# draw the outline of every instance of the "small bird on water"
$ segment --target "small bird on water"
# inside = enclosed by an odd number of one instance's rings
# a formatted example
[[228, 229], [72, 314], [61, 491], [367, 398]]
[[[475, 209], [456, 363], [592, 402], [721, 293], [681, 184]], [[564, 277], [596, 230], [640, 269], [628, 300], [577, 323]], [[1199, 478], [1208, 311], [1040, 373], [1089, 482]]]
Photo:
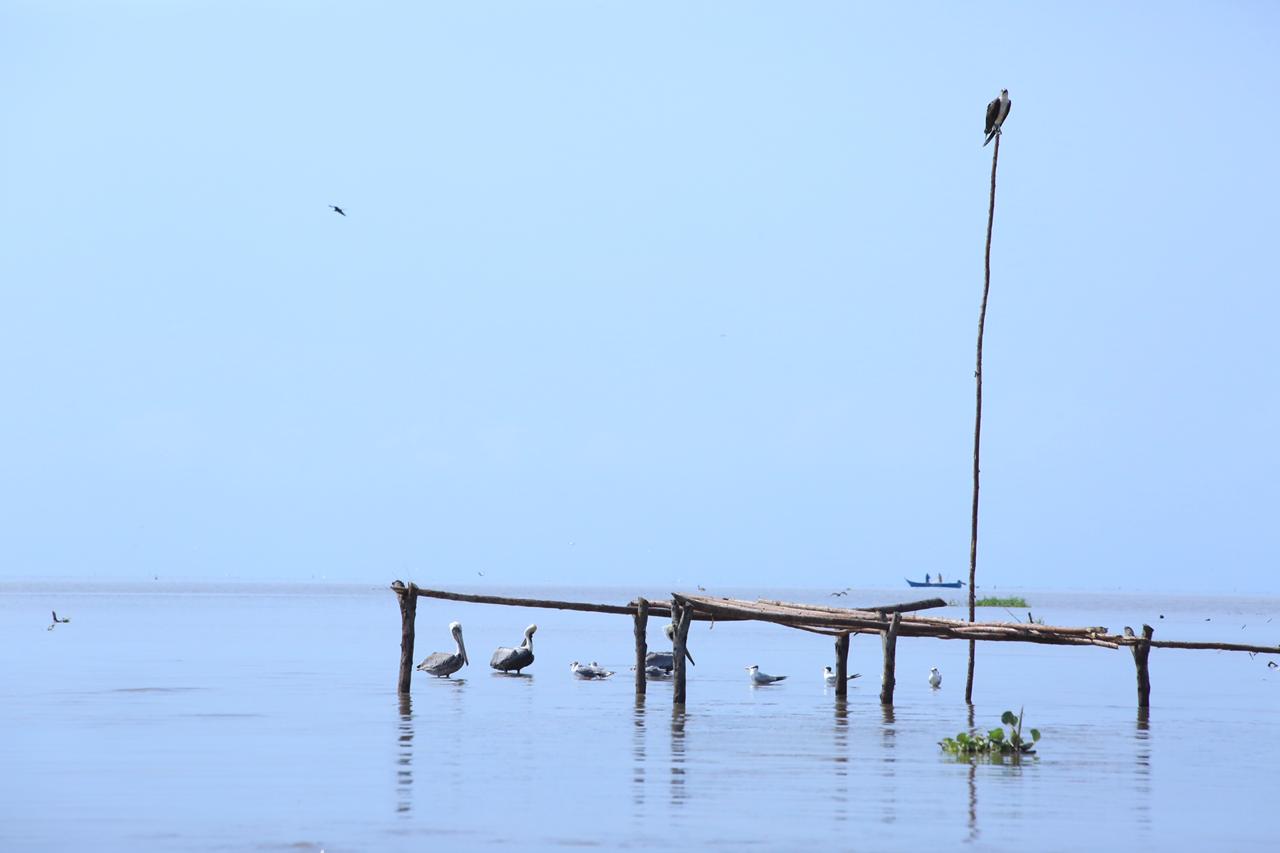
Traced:
[[338, 206], [334, 205], [329, 205], [330, 208], [335, 212], [345, 217], [346, 215], [342, 208]]
[[939, 670], [935, 667], [931, 667], [928, 682], [932, 689], [936, 689], [940, 688], [942, 680]]
[[46, 630], [53, 631], [57, 624], [69, 623], [71, 621], [69, 617], [65, 618], [59, 618], [56, 613], [56, 611], [51, 611], [53, 621]]
[[[830, 666], [823, 666], [823, 678], [826, 685], [833, 686], [837, 684], [837, 675]], [[850, 681], [860, 677], [860, 673], [854, 673], [846, 677], [846, 681]]]
[[745, 669], [749, 672], [751, 681], [756, 685], [765, 685], [785, 680], [788, 676], [772, 676], [760, 671], [758, 665], [751, 665]]
[[593, 661], [590, 665], [583, 665], [574, 660], [569, 667], [576, 677], [586, 680], [601, 680], [609, 678], [616, 673], [599, 666], [597, 662]]

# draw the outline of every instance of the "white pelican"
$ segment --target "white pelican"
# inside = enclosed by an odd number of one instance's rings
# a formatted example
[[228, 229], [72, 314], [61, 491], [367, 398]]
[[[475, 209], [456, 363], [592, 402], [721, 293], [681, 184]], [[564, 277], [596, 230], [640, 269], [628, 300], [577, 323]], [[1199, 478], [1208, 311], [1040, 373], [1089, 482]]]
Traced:
[[417, 669], [438, 677], [448, 677], [469, 663], [463, 642], [461, 624], [456, 621], [450, 623], [449, 628], [457, 645], [457, 653], [436, 652], [430, 655], [417, 665]]
[[942, 678], [937, 667], [931, 667], [928, 682], [932, 688], [937, 689], [941, 687]]
[[781, 681], [787, 678], [787, 676], [775, 676], [769, 675], [760, 671], [758, 665], [753, 665], [745, 669], [750, 673], [750, 677], [754, 685], [765, 685]]
[[[837, 684], [837, 674], [828, 666], [823, 666], [823, 678], [826, 685], [833, 686]], [[850, 681], [860, 677], [860, 673], [855, 673], [846, 676], [846, 681]]]
[[494, 669], [505, 672], [515, 671], [516, 674], [533, 663], [532, 637], [538, 628], [535, 623], [526, 628], [523, 641], [519, 647], [515, 648], [501, 647], [496, 650], [491, 658], [490, 665]]

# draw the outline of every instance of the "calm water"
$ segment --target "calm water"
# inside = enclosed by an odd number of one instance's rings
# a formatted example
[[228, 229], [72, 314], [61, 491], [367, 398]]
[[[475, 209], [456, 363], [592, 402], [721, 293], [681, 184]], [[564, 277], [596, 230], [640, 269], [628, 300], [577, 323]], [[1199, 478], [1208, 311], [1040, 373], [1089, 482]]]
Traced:
[[[989, 643], [979, 646], [976, 723], [990, 729], [1005, 709], [1026, 705], [1027, 722], [1044, 732], [1039, 758], [1017, 766], [956, 764], [935, 743], [969, 725], [963, 690], [966, 643], [924, 639], [899, 641], [896, 707], [889, 713], [878, 705], [879, 640], [853, 639], [850, 670], [864, 673], [842, 707], [819, 678], [832, 653], [828, 638], [767, 625], [694, 624], [687, 715], [672, 715], [669, 684], [652, 683], [647, 701], [637, 706], [630, 683], [631, 625], [625, 617], [512, 609], [420, 600], [416, 657], [451, 648], [446, 623], [462, 620], [472, 665], [450, 681], [417, 675], [410, 702], [394, 694], [400, 618], [390, 591], [361, 587], [101, 586], [85, 591], [9, 583], [0, 594], [0, 851], [352, 851], [570, 847], [790, 849], [817, 844], [856, 850], [1057, 850], [1142, 845], [1175, 850], [1276, 849], [1273, 776], [1280, 763], [1280, 672], [1243, 653], [1153, 650], [1151, 719], [1138, 719], [1132, 658], [1127, 651]], [[1026, 593], [1036, 614], [1052, 624], [1155, 625], [1157, 638], [1280, 643], [1280, 599], [1151, 598]], [[497, 676], [485, 665], [493, 647], [515, 644], [529, 621], [540, 624], [530, 678]], [[608, 683], [577, 682], [567, 670], [572, 659], [596, 660], [620, 671]], [[624, 602], [637, 590], [489, 590]], [[717, 593], [823, 601], [821, 591], [711, 590]], [[753, 662], [789, 681], [753, 689], [742, 669]], [[858, 592], [852, 602], [910, 599], [908, 590]], [[940, 692], [925, 683], [931, 664], [944, 673]], [[73, 621], [46, 632], [52, 607]], [[661, 620], [653, 620], [649, 642], [662, 646]]]

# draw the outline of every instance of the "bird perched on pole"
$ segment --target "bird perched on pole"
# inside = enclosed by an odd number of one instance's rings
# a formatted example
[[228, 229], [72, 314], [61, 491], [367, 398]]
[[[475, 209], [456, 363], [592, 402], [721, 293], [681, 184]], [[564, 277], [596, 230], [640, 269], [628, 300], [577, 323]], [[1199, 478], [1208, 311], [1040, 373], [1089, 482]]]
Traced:
[[1001, 132], [1001, 128], [1011, 109], [1011, 103], [1007, 89], [1002, 89], [999, 96], [987, 105], [985, 127], [986, 138], [984, 142], [984, 148], [997, 135]]

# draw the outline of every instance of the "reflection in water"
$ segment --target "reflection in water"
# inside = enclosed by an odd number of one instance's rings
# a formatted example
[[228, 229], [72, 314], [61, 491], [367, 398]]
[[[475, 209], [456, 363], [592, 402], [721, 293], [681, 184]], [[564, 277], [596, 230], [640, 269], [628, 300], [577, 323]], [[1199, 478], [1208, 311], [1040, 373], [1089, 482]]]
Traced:
[[834, 758], [836, 781], [833, 798], [835, 802], [834, 820], [838, 823], [847, 822], [849, 801], [848, 790], [848, 707], [846, 699], [838, 697], [835, 701], [834, 714], [834, 736], [835, 754]]
[[633, 780], [635, 787], [633, 797], [633, 803], [638, 807], [643, 807], [645, 800], [645, 700], [645, 694], [637, 694], [635, 698], [633, 721]]
[[682, 805], [687, 798], [687, 792], [685, 786], [686, 763], [685, 748], [685, 725], [687, 716], [682, 710], [673, 708], [671, 728], [671, 802], [672, 806]]
[[896, 737], [895, 715], [893, 705], [881, 705], [882, 717], [881, 739], [883, 750], [883, 784], [888, 796], [881, 797], [886, 805], [885, 811], [881, 819], [883, 823], [891, 824], [896, 822], [896, 811], [897, 791], [894, 783], [896, 758], [894, 749]]
[[1138, 795], [1137, 812], [1138, 822], [1145, 827], [1151, 827], [1151, 794], [1152, 790], [1151, 779], [1151, 736], [1149, 708], [1138, 708], [1135, 731], [1136, 751], [1136, 780], [1135, 789]]
[[[970, 759], [968, 773], [968, 788], [969, 798], [968, 827], [969, 831], [968, 838], [970, 842], [977, 840], [980, 834], [977, 824], [977, 817], [976, 760]], [[973, 704], [968, 704], [968, 731], [972, 732], [975, 727], [975, 714]]]
[[397, 799], [397, 813], [407, 816], [411, 810], [412, 802], [412, 766], [414, 733], [411, 694], [398, 694], [399, 704], [397, 779], [396, 789]]

